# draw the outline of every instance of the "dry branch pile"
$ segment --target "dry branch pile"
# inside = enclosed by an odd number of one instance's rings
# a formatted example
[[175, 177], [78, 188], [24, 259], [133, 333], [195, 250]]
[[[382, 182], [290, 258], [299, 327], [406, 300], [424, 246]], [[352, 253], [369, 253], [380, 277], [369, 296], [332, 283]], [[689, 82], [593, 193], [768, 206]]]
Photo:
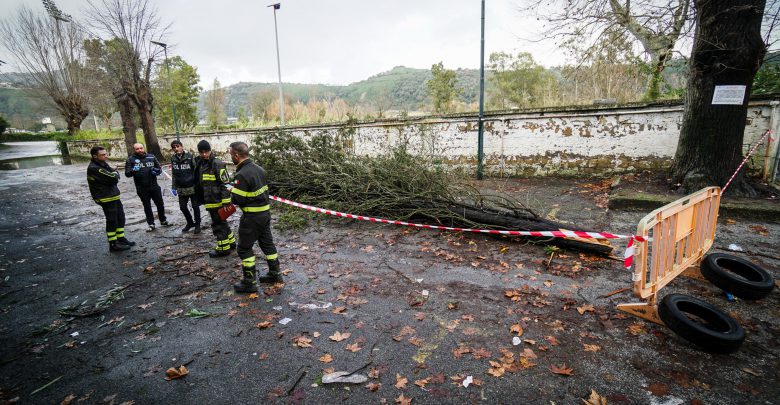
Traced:
[[[415, 220], [439, 225], [507, 230], [557, 230], [566, 228], [563, 224], [543, 219], [513, 198], [503, 195], [482, 193], [463, 177], [446, 171], [441, 167], [421, 160], [408, 152], [408, 145], [402, 143], [392, 148], [388, 154], [376, 157], [356, 156], [348, 151], [346, 137], [316, 135], [305, 140], [286, 133], [281, 132], [273, 135], [257, 135], [252, 149], [253, 157], [269, 173], [271, 193], [290, 199], [334, 210], [398, 220]], [[613, 250], [609, 246], [573, 240], [555, 240], [549, 242], [578, 249], [607, 254]]]

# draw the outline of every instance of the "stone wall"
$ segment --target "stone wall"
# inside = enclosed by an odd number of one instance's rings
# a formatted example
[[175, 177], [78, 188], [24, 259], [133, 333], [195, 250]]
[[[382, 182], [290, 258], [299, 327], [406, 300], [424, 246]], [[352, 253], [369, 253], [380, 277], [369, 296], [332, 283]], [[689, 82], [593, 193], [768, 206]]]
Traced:
[[[485, 172], [490, 175], [522, 176], [555, 174], [562, 175], [597, 175], [668, 168], [675, 152], [682, 120], [683, 105], [678, 104], [561, 110], [523, 111], [486, 115], [484, 136]], [[476, 167], [478, 123], [476, 115], [471, 114], [333, 125], [310, 125], [283, 129], [304, 138], [319, 134], [343, 137], [355, 154], [372, 156], [381, 155], [400, 142], [407, 142], [421, 159], [472, 169]], [[772, 124], [777, 133], [780, 115], [776, 101], [755, 101], [750, 104], [745, 131], [745, 149], [758, 140]], [[200, 139], [207, 139], [217, 153], [224, 154], [231, 142], [240, 140], [251, 144], [255, 136], [273, 136], [279, 129], [266, 129], [250, 131], [189, 135], [180, 137], [186, 150], [194, 151]], [[127, 156], [122, 140], [68, 142], [68, 149], [72, 156], [87, 156], [90, 147], [97, 143], [105, 144], [112, 159], [123, 159]], [[175, 136], [160, 136], [160, 146], [169, 154], [168, 146]], [[751, 162], [754, 167], [763, 166], [764, 146]], [[773, 142], [771, 156], [776, 156], [778, 142]]]

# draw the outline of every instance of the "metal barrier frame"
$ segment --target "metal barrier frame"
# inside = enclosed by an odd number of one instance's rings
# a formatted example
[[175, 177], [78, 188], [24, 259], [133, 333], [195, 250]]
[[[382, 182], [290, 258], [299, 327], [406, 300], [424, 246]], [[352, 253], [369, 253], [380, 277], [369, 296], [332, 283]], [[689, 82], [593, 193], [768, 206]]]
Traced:
[[657, 313], [657, 292], [679, 275], [682, 275], [703, 280], [699, 268], [702, 258], [713, 244], [716, 228], [720, 203], [721, 191], [720, 187], [708, 187], [654, 210], [639, 222], [636, 235], [644, 237], [646, 242], [636, 243], [635, 266], [633, 276], [635, 294], [646, 302], [619, 304], [618, 309], [647, 320], [664, 325]]

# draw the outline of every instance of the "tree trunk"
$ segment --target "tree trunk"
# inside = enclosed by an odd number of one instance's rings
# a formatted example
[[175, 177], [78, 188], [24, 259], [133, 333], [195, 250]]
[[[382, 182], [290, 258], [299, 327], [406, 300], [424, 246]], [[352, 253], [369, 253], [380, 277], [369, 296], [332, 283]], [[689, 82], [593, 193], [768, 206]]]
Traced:
[[[765, 0], [696, 0], [696, 32], [689, 67], [689, 75], [682, 126], [672, 169], [672, 181], [681, 185], [684, 192], [690, 192], [705, 186], [724, 186], [742, 159], [742, 147], [746, 121], [748, 100], [753, 79], [762, 61], [766, 48], [760, 32]], [[739, 105], [712, 105], [715, 85], [742, 85], [746, 87], [744, 101]], [[730, 189], [740, 194], [753, 194], [752, 190], [739, 174]]]
[[65, 119], [69, 135], [72, 136], [80, 129], [80, 126], [83, 121], [89, 114], [89, 109], [85, 107], [82, 99], [71, 96], [68, 96], [63, 98], [55, 99], [55, 103], [61, 116]]
[[120, 90], [113, 93], [117, 103], [120, 115], [128, 157], [133, 151], [133, 146], [137, 141], [136, 133], [137, 127], [133, 112], [133, 105], [130, 98], [125, 91]]
[[141, 123], [141, 127], [144, 133], [144, 137], [146, 145], [146, 151], [155, 155], [161, 160], [163, 159], [157, 136], [153, 114], [153, 99], [149, 83], [146, 82], [140, 86], [136, 101]]

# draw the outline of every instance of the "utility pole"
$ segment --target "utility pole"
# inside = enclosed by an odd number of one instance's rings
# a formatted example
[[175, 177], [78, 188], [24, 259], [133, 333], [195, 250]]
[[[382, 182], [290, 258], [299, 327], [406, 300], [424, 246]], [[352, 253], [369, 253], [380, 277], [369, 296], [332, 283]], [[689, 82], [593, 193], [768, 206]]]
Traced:
[[176, 140], [180, 142], [180, 135], [176, 112], [175, 101], [172, 84], [172, 78], [168, 59], [167, 54], [167, 44], [161, 42], [155, 41], [151, 41], [152, 44], [162, 47], [164, 51], [165, 62], [168, 79], [169, 95], [171, 97], [172, 113], [176, 136]]
[[478, 133], [478, 145], [477, 180], [483, 180], [484, 136], [484, 53], [485, 43], [484, 39], [485, 25], [485, 0], [481, 0], [481, 37], [480, 60], [480, 79], [479, 102]]
[[276, 14], [276, 10], [280, 10], [280, 3], [276, 3], [271, 5], [268, 5], [268, 7], [273, 7], [275, 35], [276, 43], [277, 63], [279, 83], [279, 91], [280, 113], [281, 124], [282, 128], [285, 124], [284, 117], [284, 105], [280, 64], [278, 34]]

